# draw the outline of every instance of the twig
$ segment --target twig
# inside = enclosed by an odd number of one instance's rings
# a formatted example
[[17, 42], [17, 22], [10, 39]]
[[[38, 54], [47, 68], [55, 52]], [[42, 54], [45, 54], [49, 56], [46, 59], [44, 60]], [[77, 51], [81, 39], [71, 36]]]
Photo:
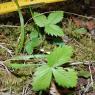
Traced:
[[[95, 18], [91, 16], [86, 16], [74, 13], [65, 11], [62, 11], [66, 14], [73, 15], [84, 18], [89, 19], [87, 20], [91, 19], [95, 20]], [[46, 12], [40, 13], [41, 14], [34, 16], [37, 17], [41, 15], [53, 12], [56, 12], [54, 11], [50, 11]], [[25, 28], [26, 26], [27, 25], [29, 21], [33, 20], [33, 17], [31, 18], [25, 23]]]
[[95, 61], [86, 61], [84, 62], [70, 62], [71, 64], [69, 65], [81, 65], [79, 64], [88, 65], [92, 65], [90, 64], [95, 63]]
[[64, 11], [64, 13], [77, 16], [80, 17], [88, 19], [92, 19], [95, 20], [95, 18], [91, 16], [86, 16], [74, 13], [70, 12], [68, 12]]
[[89, 66], [90, 75], [92, 76], [90, 76], [91, 80], [91, 84], [93, 88], [94, 86], [93, 85], [94, 83], [92, 73], [90, 63]]
[[[65, 11], [62, 11], [66, 14], [73, 15], [84, 18], [88, 19], [92, 19], [95, 20], [95, 18], [91, 16], [86, 16], [74, 13]], [[5, 27], [13, 28], [17, 28], [21, 26], [11, 25], [0, 25], [0, 28]], [[39, 15], [35, 16], [37, 17], [43, 14], [46, 14], [52, 12], [56, 12], [54, 11], [47, 11], [49, 12], [44, 12]], [[26, 22], [25, 27], [27, 26], [28, 22], [32, 20], [33, 18], [34, 17], [31, 18]]]
[[24, 88], [23, 86], [23, 91], [21, 95], [31, 95], [29, 94], [33, 92], [29, 92], [32, 90], [29, 88], [29, 84], [27, 84]]
[[[79, 94], [79, 95], [86, 95], [87, 92], [88, 92], [91, 87], [93, 87], [94, 81], [93, 82], [92, 71], [91, 71], [91, 66], [90, 66], [91, 65], [90, 63], [92, 62], [89, 61], [89, 62], [87, 62], [89, 67], [89, 72], [90, 72], [90, 80], [89, 79], [87, 84], [86, 87], [83, 87], [82, 91], [81, 92], [82, 94]], [[90, 81], [91, 80], [91, 81]], [[80, 92], [79, 92], [80, 93]]]
[[50, 95], [60, 95], [60, 94], [57, 89], [55, 84], [52, 80], [50, 91], [49, 90]]
[[24, 87], [23, 86], [23, 90], [22, 95], [27, 95], [28, 86]]
[[3, 61], [0, 61], [0, 66], [4, 67], [4, 68], [8, 74], [9, 75], [10, 75], [10, 71], [8, 69], [3, 63]]
[[87, 93], [92, 86], [93, 89], [93, 85], [94, 83], [92, 73], [90, 64], [89, 62], [89, 66], [90, 78], [91, 82], [89, 81], [85, 89], [84, 90], [83, 94], [85, 95], [86, 91]]
[[17, 28], [21, 26], [9, 25], [0, 25], [0, 28], [6, 27], [9, 28]]
[[92, 82], [88, 81], [87, 86], [84, 88], [83, 95], [85, 95], [85, 93], [87, 93], [92, 86], [93, 85]]
[[88, 83], [87, 83], [86, 87], [84, 86], [81, 88], [80, 95], [86, 95], [87, 91], [88, 92], [92, 85], [91, 84], [89, 80], [88, 79]]

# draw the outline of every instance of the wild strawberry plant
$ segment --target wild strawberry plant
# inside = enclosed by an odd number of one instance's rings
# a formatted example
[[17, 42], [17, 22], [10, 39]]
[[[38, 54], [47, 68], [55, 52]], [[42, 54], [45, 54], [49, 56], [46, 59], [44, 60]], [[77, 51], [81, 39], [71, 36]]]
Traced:
[[[71, 88], [76, 86], [77, 82], [77, 72], [73, 69], [69, 67], [65, 68], [62, 67], [63, 64], [67, 64], [69, 60], [70, 60], [73, 53], [73, 51], [72, 47], [65, 45], [64, 46], [60, 46], [54, 49], [52, 53], [51, 51], [51, 54], [46, 57], [47, 59], [47, 63], [45, 64], [43, 64], [39, 67], [37, 67], [36, 71], [35, 71], [32, 84], [33, 88], [35, 91], [44, 90], [50, 87], [50, 85], [52, 81], [52, 80], [56, 80], [54, 81], [60, 86], [70, 88], [71, 86]], [[36, 25], [40, 27], [40, 28], [44, 28], [45, 33], [49, 34], [47, 35], [56, 36], [63, 36], [64, 34], [63, 29], [59, 26], [58, 25], [59, 22], [62, 21], [64, 13], [63, 11], [56, 11], [51, 13], [47, 16], [46, 16], [43, 14], [35, 12], [33, 15], [33, 19]], [[42, 38], [38, 36], [38, 31], [35, 31], [35, 30], [31, 32], [28, 39], [27, 40], [25, 45], [25, 49], [28, 54], [32, 54], [34, 48], [38, 46], [41, 42]], [[12, 68], [14, 66], [16, 66], [18, 69], [21, 65], [15, 64], [13, 66], [12, 64]], [[22, 68], [23, 67], [27, 66], [26, 65], [22, 65]], [[24, 35], [23, 36], [24, 38]], [[22, 50], [22, 47], [21, 48]]]
[[64, 13], [62, 12], [64, 11], [56, 11], [51, 13], [47, 16], [49, 17], [47, 17], [43, 14], [35, 12], [33, 16], [34, 21], [36, 24], [37, 25], [40, 27], [44, 27], [44, 31], [48, 34], [52, 36], [60, 36], [64, 35], [62, 28], [61, 28], [56, 24], [59, 23], [61, 21], [62, 21]]
[[[44, 15], [40, 13], [35, 12], [33, 16], [33, 17], [35, 24], [39, 26], [40, 27], [44, 27], [44, 31], [48, 34], [52, 35], [51, 36], [55, 35], [53, 36], [60, 36], [64, 35], [62, 28], [61, 28], [56, 24], [59, 23], [63, 18], [63, 13], [64, 15], [63, 11], [56, 11], [51, 13], [47, 16], [49, 17], [47, 17]], [[40, 32], [39, 34], [38, 31], [37, 32], [36, 28], [33, 27], [33, 28], [29, 36], [29, 37], [26, 42], [25, 46], [25, 50], [28, 54], [32, 54], [34, 48], [39, 46], [41, 44], [42, 40], [41, 36], [39, 37]]]
[[[61, 47], [61, 46], [58, 47], [53, 50], [54, 51], [50, 53], [50, 55], [45, 56], [41, 55], [43, 56], [39, 55], [35, 56], [34, 55], [28, 56], [22, 56], [16, 57], [13, 59], [11, 60], [20, 60], [25, 59], [26, 61], [28, 57], [28, 59], [31, 58], [36, 58], [34, 57], [40, 58], [45, 57], [43, 58], [47, 59], [47, 63], [38, 65], [34, 74], [33, 78], [32, 87], [33, 85], [33, 90], [37, 91], [41, 90], [45, 90], [49, 88], [52, 81], [53, 80], [60, 86], [67, 88], [72, 88], [76, 86], [78, 77], [77, 78], [77, 73], [73, 68], [64, 66], [62, 68], [62, 64], [63, 65], [69, 64], [68, 63], [71, 59], [72, 54], [73, 56], [73, 48], [70, 46], [65, 45]], [[35, 64], [20, 64], [14, 63], [16, 64], [10, 64], [9, 67], [16, 69], [20, 69], [25, 67], [26, 68], [35, 66]]]
[[37, 91], [42, 90], [44, 90], [50, 87], [50, 82], [51, 84], [52, 79], [54, 79], [56, 83], [60, 86], [70, 88], [71, 86], [71, 88], [76, 86], [77, 82], [77, 72], [75, 70], [68, 67], [66, 68], [60, 67], [64, 64], [68, 64], [67, 62], [70, 60], [73, 53], [73, 51], [72, 47], [66, 45], [65, 47], [65, 45], [62, 47], [58, 47], [53, 50], [53, 52], [51, 52], [51, 54], [47, 56], [47, 64], [41, 66], [37, 68], [33, 78], [32, 86], [33, 84], [33, 89]]

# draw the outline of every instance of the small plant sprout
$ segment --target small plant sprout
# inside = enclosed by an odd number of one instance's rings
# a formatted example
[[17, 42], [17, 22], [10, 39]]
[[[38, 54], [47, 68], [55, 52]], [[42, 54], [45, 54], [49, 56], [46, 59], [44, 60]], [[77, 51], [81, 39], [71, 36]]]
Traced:
[[37, 25], [40, 27], [44, 27], [44, 31], [48, 34], [52, 36], [60, 36], [64, 35], [62, 28], [61, 28], [56, 24], [59, 23], [61, 21], [62, 21], [64, 13], [63, 11], [56, 11], [51, 13], [47, 16], [49, 17], [47, 17], [44, 15], [40, 13], [35, 12], [33, 17], [34, 21], [36, 24]]

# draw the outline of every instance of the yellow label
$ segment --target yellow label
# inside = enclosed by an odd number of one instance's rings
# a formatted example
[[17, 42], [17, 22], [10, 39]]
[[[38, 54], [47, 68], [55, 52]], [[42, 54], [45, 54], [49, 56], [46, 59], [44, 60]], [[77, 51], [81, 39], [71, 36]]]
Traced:
[[[19, 6], [22, 8], [25, 6], [36, 4], [43, 3], [50, 3], [63, 1], [65, 0], [18, 0]], [[10, 1], [12, 2], [1, 3], [0, 6], [0, 14], [3, 14], [15, 11], [17, 11], [17, 7], [15, 3], [16, 2]]]

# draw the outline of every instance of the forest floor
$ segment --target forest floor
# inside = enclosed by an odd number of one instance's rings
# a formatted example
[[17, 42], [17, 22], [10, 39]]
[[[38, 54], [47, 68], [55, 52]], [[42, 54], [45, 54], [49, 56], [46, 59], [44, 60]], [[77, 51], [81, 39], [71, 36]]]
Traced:
[[[7, 64], [10, 64], [10, 59], [14, 56], [15, 56], [15, 50], [17, 47], [17, 41], [19, 37], [20, 32], [19, 31], [19, 18], [17, 13], [14, 13], [16, 15], [11, 14], [7, 16], [0, 16], [0, 95], [91, 95], [95, 95], [95, 18], [90, 16], [88, 18], [88, 16], [72, 14], [72, 10], [70, 13], [66, 12], [63, 14], [65, 15], [61, 23], [63, 29], [65, 34], [62, 41], [59, 41], [54, 44], [49, 43], [56, 38], [55, 37], [47, 36], [47, 40], [45, 41], [44, 41], [43, 45], [37, 48], [36, 49], [34, 52], [39, 53], [46, 54], [46, 53], [51, 51], [56, 45], [57, 44], [61, 44], [63, 45], [64, 43], [73, 47], [74, 49], [74, 54], [72, 58], [72, 65], [78, 72], [78, 83], [76, 87], [72, 89], [62, 88], [57, 85], [57, 84], [52, 87], [55, 89], [56, 89], [58, 93], [56, 94], [50, 94], [50, 90], [44, 91], [40, 94], [39, 92], [34, 92], [32, 89], [31, 83], [32, 79], [32, 75], [34, 71], [35, 68], [28, 68], [14, 69], [7, 67]], [[25, 19], [25, 23], [28, 25], [25, 28], [26, 31], [31, 31], [32, 25], [31, 21], [29, 22], [27, 24], [27, 21], [31, 18], [29, 13], [29, 15], [28, 16], [26, 10], [24, 10], [23, 13]], [[22, 63], [37, 62], [40, 60], [30, 59], [28, 60], [23, 60], [15, 61], [15, 63]], [[52, 7], [46, 6], [48, 7], [32, 10], [35, 11], [44, 12], [53, 10], [52, 9]], [[25, 55], [28, 53], [21, 53], [18, 55], [23, 56], [21, 55]], [[54, 10], [57, 10], [58, 4], [57, 5]], [[40, 50], [44, 48], [44, 51]], [[14, 59], [13, 61], [12, 63], [14, 63]]]

